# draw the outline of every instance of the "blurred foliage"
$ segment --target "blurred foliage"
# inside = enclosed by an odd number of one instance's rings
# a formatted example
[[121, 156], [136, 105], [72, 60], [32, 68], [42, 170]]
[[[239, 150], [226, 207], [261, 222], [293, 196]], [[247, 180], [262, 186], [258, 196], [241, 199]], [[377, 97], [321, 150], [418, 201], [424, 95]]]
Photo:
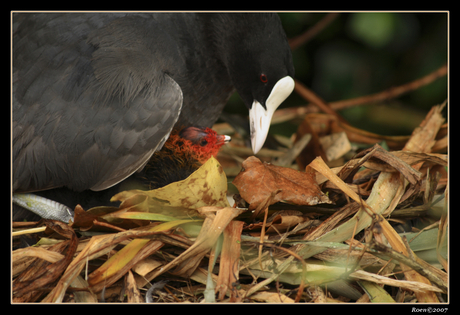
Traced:
[[[335, 20], [308, 42], [293, 51], [296, 78], [310, 88], [326, 101], [337, 101], [372, 94], [415, 80], [432, 72], [447, 62], [447, 42], [448, 18], [447, 13], [390, 13], [341, 13]], [[418, 125], [432, 106], [443, 102], [447, 97], [447, 78], [443, 77], [424, 87], [383, 104], [371, 104], [347, 109], [338, 112], [354, 126], [380, 134], [397, 135], [411, 134], [412, 130]], [[279, 13], [288, 38], [296, 37], [312, 27], [328, 13]], [[245, 108], [238, 96], [234, 95], [224, 111], [248, 115]], [[307, 103], [294, 92], [279, 108], [301, 106]], [[292, 133], [296, 126], [274, 126], [271, 132], [278, 132], [284, 129]], [[286, 124], [296, 124], [292, 122]]]

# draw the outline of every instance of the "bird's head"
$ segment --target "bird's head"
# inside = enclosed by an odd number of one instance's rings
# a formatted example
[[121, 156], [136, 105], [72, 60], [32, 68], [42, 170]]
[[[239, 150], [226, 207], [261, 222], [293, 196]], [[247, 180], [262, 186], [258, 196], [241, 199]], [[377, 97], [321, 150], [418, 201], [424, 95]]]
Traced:
[[172, 133], [166, 142], [165, 147], [180, 155], [189, 155], [198, 161], [202, 164], [206, 162], [211, 156], [216, 156], [219, 150], [223, 145], [231, 140], [230, 136], [223, 135], [219, 135], [213, 130], [209, 128], [191, 127], [187, 127]]
[[[238, 23], [229, 37], [224, 50], [226, 54], [225, 60], [232, 82], [249, 111], [251, 139], [253, 151], [255, 155], [262, 147], [265, 141], [273, 114], [280, 104], [290, 95], [294, 88], [294, 67], [290, 48], [279, 18], [276, 14], [244, 14], [234, 21]], [[225, 26], [232, 29], [230, 17]]]

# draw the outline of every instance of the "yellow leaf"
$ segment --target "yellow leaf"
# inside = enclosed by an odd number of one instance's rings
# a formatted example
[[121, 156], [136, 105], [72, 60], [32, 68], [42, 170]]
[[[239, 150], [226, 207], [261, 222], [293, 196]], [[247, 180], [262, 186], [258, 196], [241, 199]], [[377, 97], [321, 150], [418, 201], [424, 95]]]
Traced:
[[369, 297], [370, 301], [373, 303], [395, 303], [394, 299], [380, 286], [377, 284], [363, 280], [358, 281], [358, 283], [363, 289]]
[[177, 218], [164, 215], [155, 213], [138, 212], [134, 211], [129, 211], [131, 212], [124, 212], [114, 215], [103, 217], [104, 219], [107, 218], [111, 218], [132, 219], [143, 220], [158, 221], [173, 221], [177, 220]]
[[[175, 217], [188, 215], [186, 210], [191, 209], [195, 210], [204, 206], [230, 207], [226, 197], [227, 187], [227, 179], [222, 167], [215, 158], [211, 157], [209, 160], [187, 178], [181, 181], [175, 182], [158, 189], [148, 191], [136, 190], [124, 191], [112, 197], [111, 201], [121, 201], [120, 209], [124, 209], [124, 204], [128, 204], [133, 207], [132, 199], [137, 199], [143, 202], [135, 211], [145, 211], [170, 215]], [[138, 196], [147, 196], [147, 200], [140, 198]]]
[[[134, 239], [127, 245], [110, 258], [99, 268], [89, 275], [88, 282], [94, 292], [98, 292], [106, 285], [108, 286], [116, 281], [125, 274], [124, 270], [128, 266], [134, 265], [136, 255], [152, 240], [146, 239]], [[155, 226], [148, 231], [153, 232], [160, 232], [167, 231], [181, 224], [197, 221], [195, 220], [177, 220], [175, 221], [166, 222]], [[162, 246], [160, 243], [157, 248]]]
[[195, 271], [202, 259], [212, 248], [229, 223], [236, 217], [244, 211], [244, 209], [228, 207], [227, 208], [213, 207], [204, 207], [197, 210], [204, 216], [206, 216], [199, 234], [194, 244], [173, 260], [148, 278], [150, 282], [156, 277], [174, 267], [176, 267], [173, 273], [176, 275], [189, 276]]

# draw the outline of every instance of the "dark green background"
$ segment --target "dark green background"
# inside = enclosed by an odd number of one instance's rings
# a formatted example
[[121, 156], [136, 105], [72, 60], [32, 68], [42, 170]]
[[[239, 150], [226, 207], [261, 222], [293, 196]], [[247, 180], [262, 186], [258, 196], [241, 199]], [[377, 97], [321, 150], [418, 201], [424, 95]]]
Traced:
[[[342, 13], [320, 33], [305, 45], [299, 47], [293, 51], [296, 78], [305, 84], [326, 101], [337, 101], [376, 93], [414, 80], [426, 75], [447, 63], [448, 45], [448, 14], [444, 12], [428, 13], [360, 13]], [[376, 133], [388, 135], [408, 135], [418, 125], [432, 106], [443, 102], [447, 97], [447, 76], [421, 89], [385, 103], [365, 105], [344, 110], [339, 112], [354, 126]], [[292, 38], [306, 31], [324, 17], [328, 13], [279, 13], [288, 38]], [[248, 114], [238, 95], [234, 95], [225, 109], [226, 112]], [[288, 136], [297, 129], [298, 120], [272, 126], [271, 132], [283, 133]], [[305, 105], [305, 101], [294, 92], [279, 108]]]

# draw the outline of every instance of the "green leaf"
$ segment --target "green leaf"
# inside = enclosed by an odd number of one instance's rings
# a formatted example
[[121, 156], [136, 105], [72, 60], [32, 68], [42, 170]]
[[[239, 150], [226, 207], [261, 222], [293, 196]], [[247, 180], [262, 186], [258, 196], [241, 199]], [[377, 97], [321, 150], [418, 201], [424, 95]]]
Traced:
[[358, 283], [363, 289], [369, 297], [370, 301], [373, 303], [395, 303], [394, 299], [379, 285], [368, 281], [363, 280], [359, 280]]

